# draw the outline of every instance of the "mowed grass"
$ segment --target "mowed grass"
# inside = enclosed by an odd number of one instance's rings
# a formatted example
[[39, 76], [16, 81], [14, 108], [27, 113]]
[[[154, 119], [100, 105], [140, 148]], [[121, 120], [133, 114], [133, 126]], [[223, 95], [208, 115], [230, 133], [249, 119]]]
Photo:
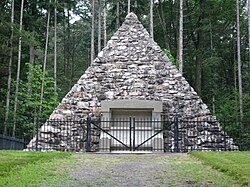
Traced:
[[190, 152], [191, 155], [203, 161], [204, 164], [208, 165], [217, 170], [224, 173], [229, 176], [236, 180], [243, 186], [250, 186], [250, 151], [244, 152], [234, 151], [236, 152]]
[[[163, 182], [167, 177], [170, 186], [180, 186], [179, 184], [186, 186], [250, 186], [250, 152], [192, 152], [189, 154], [178, 154], [174, 155], [168, 154], [164, 155], [158, 154], [152, 155], [148, 154], [142, 155], [124, 155], [86, 154], [72, 154], [68, 152], [35, 152], [13, 151], [0, 151], [0, 187], [35, 187], [40, 186], [44, 187], [65, 186], [74, 186], [76, 180], [81, 182], [81, 177], [73, 177], [69, 174], [77, 169], [78, 166], [85, 168], [86, 164], [96, 169], [106, 171], [105, 176], [109, 171], [109, 167], [113, 165], [120, 165], [125, 162], [131, 162], [140, 163], [142, 160], [150, 162], [151, 158], [153, 163], [158, 159], [161, 163], [165, 165], [163, 171], [159, 173], [158, 179], [162, 177]], [[160, 182], [158, 186], [162, 186]], [[108, 179], [106, 180], [112, 180], [112, 178]]]
[[56, 171], [59, 170], [58, 161], [66, 159], [70, 157], [72, 153], [64, 152], [35, 152], [13, 151], [0, 151], [0, 186], [16, 186], [20, 187], [25, 186], [38, 186], [46, 181], [51, 179], [54, 180], [60, 180], [60, 177], [67, 177], [67, 175]]

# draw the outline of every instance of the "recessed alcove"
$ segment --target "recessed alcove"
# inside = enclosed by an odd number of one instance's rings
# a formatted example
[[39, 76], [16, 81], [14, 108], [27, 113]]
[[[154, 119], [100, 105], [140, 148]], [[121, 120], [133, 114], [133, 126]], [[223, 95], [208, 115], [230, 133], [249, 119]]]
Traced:
[[[101, 107], [102, 117], [101, 128], [106, 130], [101, 132], [100, 139], [100, 151], [110, 152], [111, 151], [136, 151], [143, 151], [164, 151], [163, 134], [162, 132], [154, 136], [161, 127], [162, 102], [158, 101], [138, 100], [116, 100], [114, 101], [105, 101], [101, 102]], [[112, 138], [113, 135], [116, 139]]]

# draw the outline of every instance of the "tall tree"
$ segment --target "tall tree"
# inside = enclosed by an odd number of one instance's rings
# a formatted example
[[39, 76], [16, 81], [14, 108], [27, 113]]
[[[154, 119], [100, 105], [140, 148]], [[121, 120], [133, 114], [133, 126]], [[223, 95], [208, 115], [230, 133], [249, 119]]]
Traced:
[[50, 11], [51, 0], [49, 2], [49, 7], [47, 11], [47, 18], [46, 33], [45, 46], [44, 57], [43, 64], [43, 68], [42, 83], [41, 87], [40, 104], [39, 113], [40, 115], [42, 111], [42, 107], [44, 92], [44, 86], [45, 86], [44, 84], [45, 76], [47, 61], [48, 46], [49, 36], [50, 19], [50, 13], [51, 9]]
[[236, 3], [236, 11], [237, 17], [236, 21], [237, 33], [237, 56], [238, 72], [238, 81], [239, 97], [239, 103], [240, 113], [241, 121], [243, 118], [243, 100], [242, 85], [242, 81], [241, 66], [241, 47], [240, 30], [240, 13], [239, 4], [239, 0], [237, 0]]
[[[30, 41], [29, 42], [30, 57], [29, 62], [32, 66], [34, 64], [35, 58], [35, 46], [36, 40], [34, 35], [37, 22], [33, 24], [29, 24], [27, 28], [32, 32]], [[33, 17], [29, 17], [27, 21], [27, 16], [25, 22], [32, 22], [36, 20], [37, 21], [35, 18], [36, 18], [39, 11], [37, 9], [37, 3], [35, 2], [30, 2], [29, 5], [27, 12], [27, 14], [31, 14], [32, 16]], [[28, 86], [28, 92], [31, 92], [31, 77], [32, 73], [33, 73], [31, 68], [29, 68], [28, 76], [27, 76], [29, 88]]]
[[[29, 59], [30, 64], [34, 65], [32, 64], [34, 64], [35, 56], [35, 47], [32, 41], [29, 45], [30, 51], [30, 61]], [[30, 85], [31, 81], [30, 77], [33, 72], [32, 73], [32, 69], [29, 69], [28, 78], [28, 82], [29, 84], [27, 85]], [[31, 91], [31, 87], [29, 87], [28, 90], [29, 93]]]
[[55, 0], [54, 15], [54, 94], [56, 97], [57, 91], [57, 0]]
[[154, 0], [150, 0], [150, 34], [153, 39], [154, 39], [154, 35], [153, 30], [154, 32], [153, 25], [154, 25], [153, 22], [153, 14]]
[[101, 0], [98, 0], [98, 54], [101, 50]]
[[[249, 84], [250, 82], [250, 0], [247, 1], [248, 7], [248, 12], [247, 10], [248, 14], [248, 52], [249, 54], [248, 53], [249, 57], [249, 65], [248, 63], [249, 69]], [[249, 94], [250, 96], [250, 91]]]
[[70, 87], [72, 85], [74, 76], [74, 72], [75, 60], [75, 47], [76, 49], [75, 44], [75, 36], [76, 35], [72, 34], [72, 40], [71, 55], [71, 65], [70, 80]]
[[67, 59], [66, 61], [67, 56], [66, 53], [68, 46], [66, 43], [67, 39], [66, 38], [66, 33], [65, 35], [66, 31], [66, 21], [65, 10], [63, 7], [63, 34], [64, 32], [63, 37], [63, 45], [64, 43], [63, 48], [63, 66], [64, 64], [63, 71], [65, 78], [67, 73], [66, 68], [67, 70], [66, 66], [67, 68]]
[[179, 46], [178, 54], [179, 66], [179, 70], [182, 75], [183, 71], [183, 0], [180, 0], [179, 9], [180, 9], [179, 12], [179, 43], [178, 48]]
[[12, 0], [11, 11], [11, 28], [10, 45], [9, 58], [8, 75], [7, 93], [6, 100], [6, 108], [5, 119], [6, 121], [9, 117], [9, 113], [10, 97], [10, 93], [12, 73], [11, 71], [12, 67], [13, 57], [13, 39], [14, 33], [13, 29], [14, 21], [14, 10], [15, 0]]
[[[10, 93], [12, 73], [11, 68], [12, 70], [13, 53], [13, 39], [14, 33], [13, 29], [14, 19], [14, 0], [12, 0], [11, 11], [11, 28], [10, 45], [9, 57], [8, 74], [8, 79], [7, 88], [6, 105], [5, 120], [6, 122], [9, 118], [9, 114], [10, 98]], [[4, 133], [5, 135], [7, 128], [6, 130], [6, 126], [5, 125]]]
[[95, 0], [92, 0], [92, 22], [91, 37], [91, 52], [90, 56], [91, 55], [90, 59], [90, 63], [92, 66], [94, 59], [94, 52], [95, 54], [94, 49], [95, 51], [94, 46], [94, 32], [95, 26], [94, 28], [95, 22]]
[[[67, 51], [66, 50], [67, 57], [66, 63], [67, 61], [66, 71], [67, 69], [69, 70], [70, 64], [70, 59], [71, 47], [72, 47], [70, 42], [71, 36], [71, 31], [70, 16], [70, 3], [67, 8], [67, 19], [66, 17], [67, 25], [67, 40], [66, 45], [67, 43], [67, 49], [66, 47]], [[69, 85], [69, 89], [71, 87], [70, 83]], [[69, 74], [69, 71], [68, 72], [67, 70], [68, 74]]]
[[199, 3], [199, 14], [197, 28], [197, 37], [194, 42], [196, 47], [196, 62], [195, 60], [196, 66], [195, 64], [196, 68], [195, 85], [196, 91], [200, 96], [201, 94], [201, 89], [202, 71], [203, 54], [204, 49], [203, 40], [204, 40], [203, 35], [204, 30], [203, 29], [203, 24], [205, 13], [204, 15], [205, 7], [205, 2], [202, 0], [200, 0]]
[[168, 38], [168, 34], [166, 28], [166, 22], [164, 13], [163, 9], [162, 0], [159, 0], [158, 3], [158, 12], [160, 20], [160, 24], [162, 28], [164, 41], [165, 45], [165, 48], [168, 50], [170, 50], [170, 42]]
[[[19, 36], [18, 53], [18, 60], [17, 67], [16, 84], [15, 94], [14, 107], [14, 121], [16, 121], [17, 110], [18, 104], [18, 97], [19, 87], [20, 75], [21, 59], [22, 42], [22, 35], [23, 19], [23, 14], [24, 0], [21, 1], [20, 19], [19, 32], [20, 36]], [[14, 123], [13, 127], [12, 136], [15, 137], [16, 123]]]
[[116, 28], [117, 30], [120, 26], [120, 5], [119, 1], [117, 1], [116, 6]]
[[107, 1], [105, 0], [104, 1], [103, 16], [103, 29], [104, 35], [103, 33], [104, 41], [104, 48], [106, 46], [107, 42], [107, 33], [106, 26], [107, 12]]
[[128, 13], [132, 12], [131, 11], [130, 8], [131, 8], [130, 5], [131, 7], [131, 3], [130, 0], [128, 0]]

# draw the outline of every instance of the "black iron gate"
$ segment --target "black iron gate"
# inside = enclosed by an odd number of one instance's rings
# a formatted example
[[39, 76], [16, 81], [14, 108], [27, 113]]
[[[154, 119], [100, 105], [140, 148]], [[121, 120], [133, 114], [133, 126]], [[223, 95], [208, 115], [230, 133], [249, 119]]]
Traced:
[[115, 120], [114, 119], [95, 121], [90, 118], [87, 119], [87, 151], [91, 151], [91, 135], [94, 128], [99, 129], [100, 133], [99, 151], [103, 151], [107, 152], [112, 151], [159, 151], [164, 152], [164, 139], [163, 134], [164, 130], [171, 129], [171, 127], [175, 122], [157, 120], [145, 119], [137, 119], [134, 117], [129, 117], [131, 118]]
[[[13, 146], [13, 141], [17, 142], [18, 137], [20, 145], [27, 149], [34, 150], [47, 150], [90, 151], [103, 151], [108, 152], [117, 150], [120, 151], [150, 151], [179, 152], [185, 152], [193, 150], [218, 151], [240, 150], [242, 151], [250, 149], [250, 121], [239, 122], [234, 120], [224, 120], [220, 121], [213, 119], [192, 119], [170, 118], [162, 116], [161, 121], [146, 119], [130, 118], [126, 119], [108, 120], [96, 118], [88, 118], [88, 120], [52, 120], [48, 121], [42, 120], [18, 121], [16, 127], [15, 139], [13, 139], [13, 121], [0, 121], [0, 149], [20, 149], [16, 146]], [[161, 145], [164, 141], [164, 146]]]

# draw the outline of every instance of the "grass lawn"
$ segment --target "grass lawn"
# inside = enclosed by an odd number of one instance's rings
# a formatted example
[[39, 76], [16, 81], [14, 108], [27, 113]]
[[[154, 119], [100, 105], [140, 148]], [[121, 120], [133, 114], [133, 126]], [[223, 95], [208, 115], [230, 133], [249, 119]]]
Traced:
[[35, 152], [13, 151], [0, 151], [0, 186], [29, 186], [38, 186], [45, 181], [50, 179], [55, 180], [55, 176], [58, 176], [58, 180], [64, 175], [63, 177], [67, 177], [65, 173], [58, 173], [56, 172], [58, 168], [57, 164], [53, 164], [54, 162], [58, 162], [58, 160], [63, 160], [70, 157], [71, 153], [65, 152]]
[[[83, 182], [81, 176], [83, 170], [89, 175], [89, 171], [95, 169], [94, 175], [98, 174], [98, 171], [102, 171], [99, 175], [108, 176], [109, 173], [111, 178], [106, 179], [114, 182], [120, 172], [115, 168], [128, 164], [128, 171], [135, 166], [139, 166], [145, 162], [151, 163], [153, 167], [157, 162], [161, 170], [157, 176], [156, 180], [160, 181], [169, 180], [169, 185], [174, 186], [182, 186], [178, 184], [184, 184], [190, 186], [250, 186], [250, 152], [192, 152], [189, 154], [178, 154], [174, 155], [170, 154], [162, 155], [164, 154], [126, 155], [98, 154], [88, 154], [82, 153], [78, 154], [74, 154], [67, 152], [35, 152], [13, 151], [0, 151], [0, 187], [35, 187], [40, 186], [44, 187], [69, 186]], [[78, 171], [77, 168], [80, 168], [79, 173], [76, 177], [70, 174]], [[143, 177], [147, 177], [147, 171], [144, 171]], [[164, 186], [160, 182], [158, 186]], [[112, 166], [113, 169], [111, 173]]]
[[203, 161], [203, 163], [212, 167], [213, 168], [222, 172], [236, 180], [243, 186], [250, 186], [250, 151], [244, 152], [240, 152], [237, 151], [233, 152], [190, 152], [191, 155]]

